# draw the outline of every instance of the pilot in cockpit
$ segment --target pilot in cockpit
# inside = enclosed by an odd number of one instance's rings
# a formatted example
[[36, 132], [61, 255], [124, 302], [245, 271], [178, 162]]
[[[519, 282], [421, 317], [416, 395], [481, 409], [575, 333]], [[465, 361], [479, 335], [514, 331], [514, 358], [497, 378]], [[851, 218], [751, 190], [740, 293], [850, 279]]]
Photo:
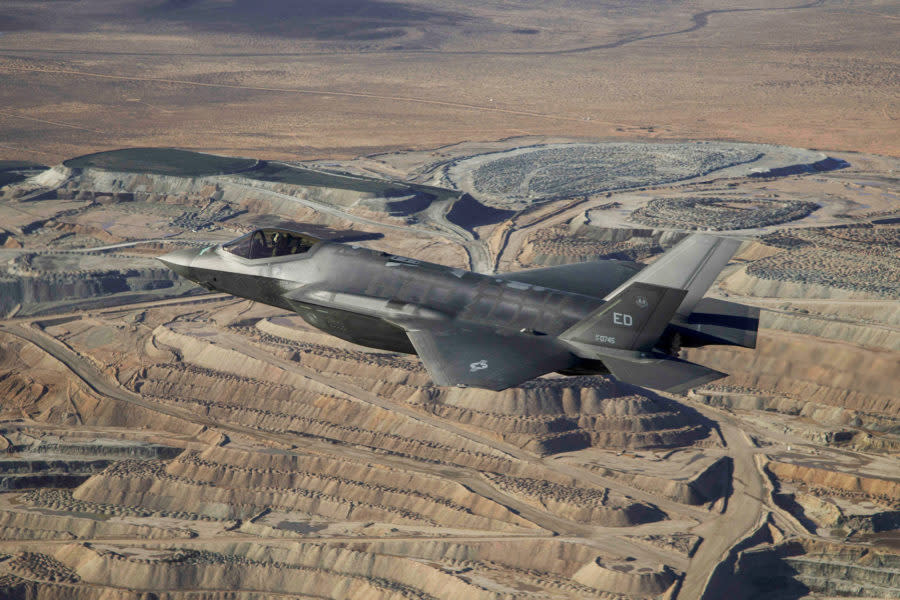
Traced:
[[273, 237], [274, 247], [272, 256], [283, 256], [295, 253], [296, 251], [296, 238], [280, 232], [276, 232]]
[[257, 230], [252, 233], [227, 243], [223, 245], [223, 249], [237, 256], [252, 259], [261, 259], [302, 254], [311, 249], [319, 240], [300, 234], [296, 234], [284, 231], [272, 230]]

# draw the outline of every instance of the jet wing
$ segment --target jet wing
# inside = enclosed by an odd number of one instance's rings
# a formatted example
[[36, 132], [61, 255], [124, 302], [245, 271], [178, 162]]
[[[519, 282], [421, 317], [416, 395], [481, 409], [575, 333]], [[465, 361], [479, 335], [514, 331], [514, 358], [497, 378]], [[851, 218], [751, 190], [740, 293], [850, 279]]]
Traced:
[[602, 260], [519, 271], [494, 274], [495, 278], [519, 282], [552, 289], [602, 298], [637, 274], [645, 266], [634, 262], [614, 260]]
[[572, 354], [550, 337], [504, 332], [480, 325], [455, 323], [435, 327], [433, 323], [418, 325], [400, 323], [434, 382], [441, 386], [470, 386], [498, 391], [514, 386], [549, 372], [565, 369], [571, 366], [575, 360]]
[[653, 352], [641, 358], [627, 358], [608, 356], [602, 357], [602, 361], [612, 375], [621, 381], [632, 384], [672, 393], [680, 393], [692, 388], [726, 377], [726, 374], [695, 363], [679, 359], [657, 352]]

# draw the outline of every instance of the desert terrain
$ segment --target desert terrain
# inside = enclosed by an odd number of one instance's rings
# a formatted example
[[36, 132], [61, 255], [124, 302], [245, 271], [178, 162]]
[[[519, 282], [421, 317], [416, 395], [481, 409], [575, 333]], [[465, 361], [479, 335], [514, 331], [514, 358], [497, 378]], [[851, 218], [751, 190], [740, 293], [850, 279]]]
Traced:
[[135, 146], [166, 146], [278, 159], [350, 158], [387, 149], [428, 149], [465, 140], [490, 140], [527, 134], [660, 139], [716, 139], [898, 155], [898, 7], [888, 0], [749, 0], [740, 3], [693, 0], [688, 2], [559, 0], [538, 6], [504, 0], [464, 1], [310, 0], [299, 6], [282, 0], [68, 1], [6, 0], [0, 8], [0, 157], [51, 164], [88, 152]]
[[[292, 7], [282, 2], [12, 2], [0, 6], [0, 446], [0, 597], [97, 599], [420, 598], [784, 599], [900, 596], [900, 223], [897, 7], [880, 2], [616, 3], [411, 3], [349, 0]], [[357, 347], [311, 328], [298, 315], [196, 287], [154, 259], [170, 250], [218, 243], [284, 218], [372, 248], [490, 274], [601, 258], [650, 262], [692, 231], [716, 232], [745, 242], [707, 295], [762, 308], [758, 348], [682, 348], [680, 356], [728, 373], [729, 377], [676, 396], [601, 377], [547, 376], [502, 392], [434, 387], [416, 357]]]

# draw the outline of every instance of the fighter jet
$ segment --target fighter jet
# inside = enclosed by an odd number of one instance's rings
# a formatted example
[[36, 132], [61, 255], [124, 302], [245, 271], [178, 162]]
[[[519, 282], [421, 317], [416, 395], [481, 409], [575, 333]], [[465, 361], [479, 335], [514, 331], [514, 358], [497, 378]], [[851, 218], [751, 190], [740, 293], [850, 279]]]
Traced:
[[568, 375], [610, 374], [623, 382], [675, 393], [724, 377], [724, 373], [677, 358], [679, 348], [718, 344], [756, 347], [759, 309], [703, 296], [741, 243], [736, 240], [702, 234], [688, 236], [648, 266], [626, 261], [607, 260], [496, 274], [481, 274], [317, 237], [297, 224], [259, 229], [225, 244], [172, 252], [158, 258], [175, 272], [207, 288], [296, 312], [309, 324], [332, 335], [363, 346], [418, 355], [436, 385], [502, 390], [552, 372]]

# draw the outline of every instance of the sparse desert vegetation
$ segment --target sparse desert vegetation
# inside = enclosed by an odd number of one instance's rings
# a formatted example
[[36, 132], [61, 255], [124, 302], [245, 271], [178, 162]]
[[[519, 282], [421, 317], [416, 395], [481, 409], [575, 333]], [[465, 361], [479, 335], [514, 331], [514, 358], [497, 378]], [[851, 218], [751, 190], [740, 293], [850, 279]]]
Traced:
[[666, 228], [674, 227], [691, 230], [721, 231], [726, 230], [754, 229], [787, 222], [805, 217], [818, 207], [816, 203], [795, 201], [757, 200], [738, 198], [689, 197], [673, 199], [656, 199], [632, 213], [632, 219], [642, 224]]
[[[893, 291], [896, 231], [888, 205], [871, 204], [873, 172], [832, 171], [641, 186], [580, 198], [559, 198], [507, 213], [439, 182], [441, 170], [395, 153], [390, 160], [420, 170], [422, 182], [410, 185], [355, 174], [369, 158], [329, 166], [279, 164], [277, 182], [254, 173], [192, 174], [123, 171], [114, 153], [93, 157], [107, 166], [58, 167], [4, 188], [5, 321], [0, 324], [1, 443], [8, 449], [0, 482], [0, 543], [10, 556], [2, 568], [4, 594], [16, 598], [35, 585], [51, 596], [62, 586], [110, 591], [127, 584], [178, 596], [210, 592], [226, 573], [240, 573], [242, 589], [265, 594], [311, 593], [335, 598], [359, 591], [375, 597], [533, 596], [631, 598], [700, 597], [741, 586], [750, 598], [769, 589], [760, 572], [776, 573], [788, 589], [876, 591], [889, 598], [896, 588], [888, 566], [876, 584], [861, 571], [839, 570], [833, 556], [867, 547], [892, 561], [900, 491], [891, 474], [898, 442], [895, 394], [898, 314], [877, 309]], [[482, 270], [502, 262], [527, 267], [611, 257], [633, 271], [684, 237], [692, 223], [678, 221], [633, 228], [635, 214], [677, 206], [671, 219], [741, 227], [749, 242], [712, 291], [766, 307], [757, 350], [711, 347], [683, 351], [686, 356], [730, 373], [729, 378], [681, 397], [669, 397], [600, 377], [542, 378], [500, 393], [435, 387], [415, 357], [362, 349], [311, 329], [299, 316], [219, 295], [205, 295], [153, 264], [152, 257], [175, 247], [214, 243], [287, 216], [329, 235], [396, 252]], [[786, 286], [772, 299], [768, 284], [806, 286], [815, 281], [822, 294], [859, 293], [848, 305], [807, 305]], [[804, 199], [802, 182], [869, 181], [814, 204]], [[423, 203], [399, 217], [394, 203], [422, 197]], [[465, 165], [471, 146], [444, 160]], [[748, 206], [776, 207], [743, 221]], [[689, 211], [700, 199], [709, 199], [709, 214]], [[534, 552], [555, 552], [554, 562], [534, 560]], [[870, 266], [844, 269], [835, 257]], [[462, 227], [450, 217], [463, 211], [470, 227]], [[424, 564], [419, 575], [401, 574]], [[853, 209], [864, 195], [866, 210]]]
[[898, 145], [891, 119], [897, 117], [896, 9], [892, 4], [869, 0], [838, 9], [826, 3], [752, 0], [738, 7], [725, 2], [706, 5], [577, 1], [546, 5], [546, 12], [522, 5], [423, 0], [414, 3], [360, 0], [294, 5], [272, 0], [256, 4], [229, 1], [219, 4], [121, 1], [114, 10], [98, 0], [63, 4], [13, 0], [2, 6], [0, 122], [5, 137], [0, 156], [52, 164], [90, 152], [131, 147], [176, 147], [239, 156], [289, 160], [346, 158], [410, 148], [436, 148], [466, 140], [485, 141], [526, 134], [625, 140], [728, 140], [897, 155]]
[[754, 262], [747, 267], [746, 274], [763, 279], [784, 281], [801, 284], [810, 284], [878, 295], [888, 298], [897, 298], [900, 293], [900, 279], [896, 278], [900, 270], [900, 227], [896, 224], [878, 225], [865, 224], [824, 228], [811, 228], [788, 233], [780, 232], [760, 238], [763, 242], [785, 250]]
[[[0, 8], [0, 165], [0, 598], [136, 599], [391, 598], [682, 600], [897, 596], [900, 543], [898, 254], [896, 5], [869, 0], [848, 4], [751, 0], [746, 3], [574, 2], [536, 4], [374, 0], [222, 2], [43, 2], [10, 0]], [[608, 378], [548, 376], [500, 393], [434, 386], [416, 357], [357, 347], [310, 328], [298, 315], [198, 289], [152, 259], [175, 248], [214, 245], [281, 219], [302, 222], [323, 236], [487, 274], [608, 257], [634, 272], [695, 229], [721, 230], [746, 242], [708, 295], [761, 308], [758, 348], [682, 348], [681, 356], [729, 373], [728, 378], [675, 397]], [[583, 282], [601, 296], [604, 282]]]

